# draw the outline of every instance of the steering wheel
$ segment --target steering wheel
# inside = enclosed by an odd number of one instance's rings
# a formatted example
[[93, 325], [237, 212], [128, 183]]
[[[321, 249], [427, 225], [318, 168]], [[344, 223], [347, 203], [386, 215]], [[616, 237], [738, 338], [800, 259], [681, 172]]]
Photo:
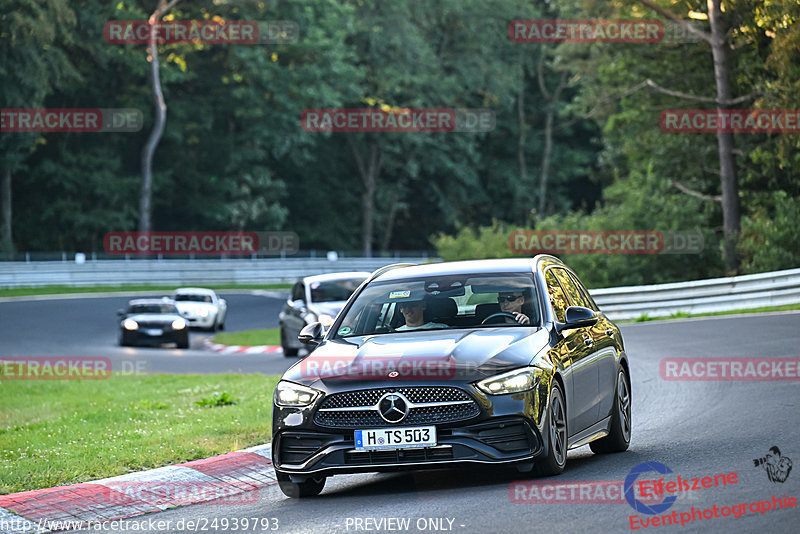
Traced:
[[497, 312], [486, 317], [481, 323], [481, 325], [487, 324], [487, 321], [494, 318], [499, 317], [506, 317], [510, 318], [516, 322], [516, 317], [514, 314], [506, 312]]

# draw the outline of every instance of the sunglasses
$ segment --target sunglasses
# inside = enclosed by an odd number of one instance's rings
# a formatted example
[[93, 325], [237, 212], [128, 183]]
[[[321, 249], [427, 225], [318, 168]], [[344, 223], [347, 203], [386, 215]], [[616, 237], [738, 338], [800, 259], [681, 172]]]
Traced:
[[509, 302], [513, 302], [520, 298], [522, 298], [522, 296], [506, 295], [508, 296], [498, 296], [498, 303], [505, 301]]

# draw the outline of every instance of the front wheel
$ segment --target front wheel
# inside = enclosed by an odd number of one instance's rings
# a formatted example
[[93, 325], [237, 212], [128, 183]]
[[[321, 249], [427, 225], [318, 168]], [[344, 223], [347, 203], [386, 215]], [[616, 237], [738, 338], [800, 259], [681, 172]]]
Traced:
[[631, 435], [631, 403], [630, 386], [628, 378], [624, 371], [620, 369], [617, 379], [614, 407], [612, 413], [611, 429], [609, 435], [605, 437], [590, 443], [590, 447], [593, 452], [600, 454], [604, 453], [621, 452], [627, 450], [629, 446]]
[[552, 476], [561, 474], [565, 467], [567, 455], [567, 435], [566, 406], [564, 400], [564, 395], [558, 382], [553, 379], [551, 392], [550, 407], [547, 412], [546, 427], [548, 438], [548, 455], [543, 459], [535, 461], [533, 472], [534, 476]]
[[291, 348], [287, 346], [285, 330], [282, 327], [280, 330], [280, 339], [282, 351], [285, 357], [293, 357], [298, 355], [299, 349], [295, 348]]
[[276, 476], [281, 490], [287, 497], [294, 498], [299, 498], [312, 497], [317, 495], [321, 492], [325, 485], [326, 477], [310, 478], [302, 482], [292, 482], [290, 476], [276, 471]]

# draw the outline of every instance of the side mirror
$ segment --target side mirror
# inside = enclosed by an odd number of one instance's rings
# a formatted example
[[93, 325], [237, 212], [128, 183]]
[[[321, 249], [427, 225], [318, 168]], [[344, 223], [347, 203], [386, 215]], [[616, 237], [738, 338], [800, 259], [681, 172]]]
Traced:
[[318, 345], [322, 342], [324, 335], [324, 328], [320, 322], [313, 322], [302, 329], [298, 336], [298, 339], [301, 343], [309, 345]]
[[127, 314], [125, 309], [118, 309], [117, 311], [117, 315], [118, 317], [122, 317]]
[[305, 303], [302, 299], [298, 299], [290, 302], [290, 306], [295, 309], [299, 310], [303, 310], [305, 307]]
[[597, 323], [598, 318], [595, 312], [591, 309], [579, 306], [571, 306], [567, 308], [565, 315], [565, 323], [557, 323], [557, 330], [560, 332], [566, 330], [592, 326]]

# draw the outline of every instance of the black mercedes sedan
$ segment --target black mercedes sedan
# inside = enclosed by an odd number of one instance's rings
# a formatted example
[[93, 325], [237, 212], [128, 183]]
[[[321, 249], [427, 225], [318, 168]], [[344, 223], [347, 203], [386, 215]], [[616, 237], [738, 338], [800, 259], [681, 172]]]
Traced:
[[142, 344], [153, 345], [168, 343], [175, 343], [178, 348], [184, 349], [189, 348], [190, 342], [188, 325], [178, 310], [173, 300], [166, 298], [161, 299], [137, 299], [129, 301], [127, 308], [118, 310], [117, 314], [119, 318], [119, 344], [123, 346], [142, 345]]
[[327, 477], [335, 474], [462, 466], [512, 464], [524, 473], [540, 476], [561, 474], [565, 466], [568, 450], [588, 444], [595, 453], [626, 451], [631, 437], [631, 384], [628, 360], [619, 329], [601, 311], [574, 272], [554, 256], [539, 255], [532, 258], [389, 266], [375, 272], [352, 296], [327, 332], [318, 322], [307, 326], [299, 336], [302, 342], [318, 346], [314, 352], [285, 372], [274, 393], [272, 456], [280, 488], [290, 498], [319, 495]]

